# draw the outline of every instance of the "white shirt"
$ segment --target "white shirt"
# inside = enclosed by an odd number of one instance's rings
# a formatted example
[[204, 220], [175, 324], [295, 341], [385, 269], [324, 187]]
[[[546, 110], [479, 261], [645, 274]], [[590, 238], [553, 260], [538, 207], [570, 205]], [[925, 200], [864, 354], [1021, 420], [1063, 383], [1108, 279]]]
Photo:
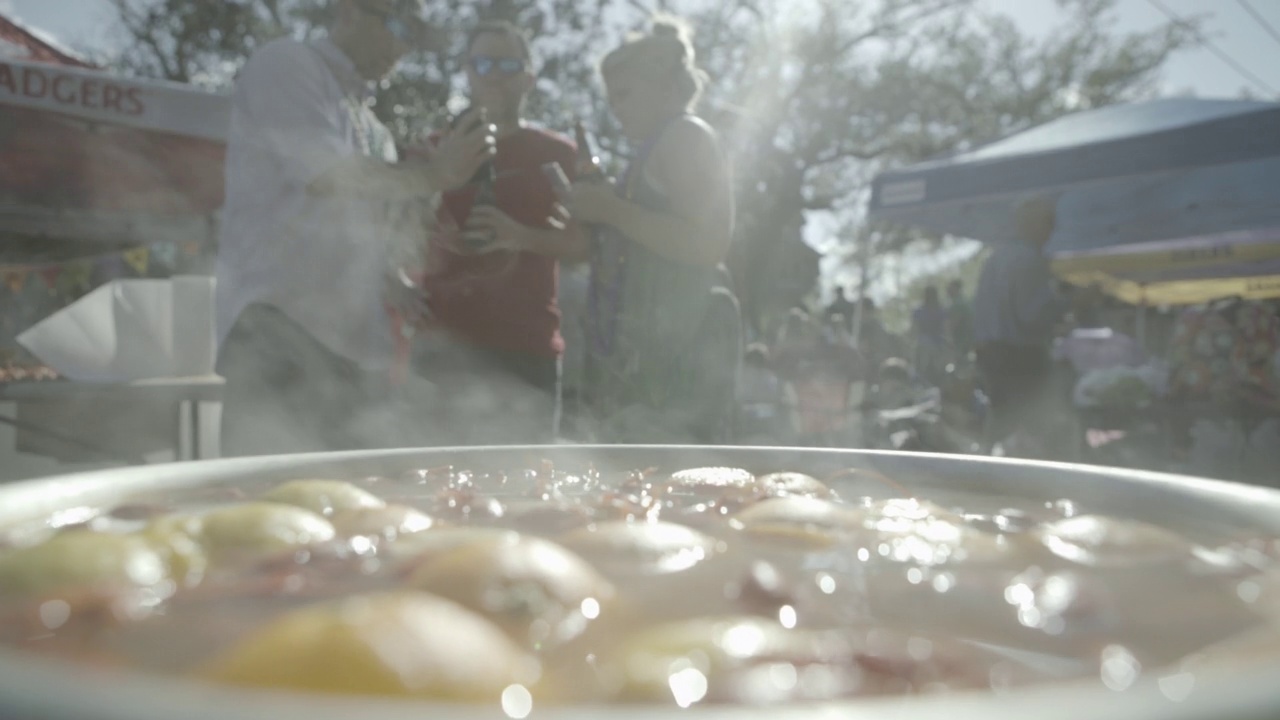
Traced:
[[397, 214], [387, 203], [340, 195], [313, 196], [306, 187], [341, 159], [363, 154], [395, 163], [397, 156], [390, 132], [377, 120], [369, 106], [368, 84], [360, 78], [350, 60], [327, 39], [305, 44], [288, 38], [271, 41], [252, 55], [239, 76], [234, 93], [226, 160], [225, 201], [219, 235], [216, 302], [218, 339], [221, 344], [241, 312], [254, 302], [274, 305], [331, 350], [370, 369], [386, 367], [392, 354], [391, 330], [381, 302], [389, 264], [387, 253]]
[[1131, 337], [1107, 327], [1096, 328], [1076, 328], [1065, 337], [1055, 341], [1053, 356], [1055, 360], [1065, 360], [1071, 363], [1077, 374], [1084, 375], [1090, 372], [1121, 366], [1135, 367], [1141, 365], [1144, 359], [1141, 346]]

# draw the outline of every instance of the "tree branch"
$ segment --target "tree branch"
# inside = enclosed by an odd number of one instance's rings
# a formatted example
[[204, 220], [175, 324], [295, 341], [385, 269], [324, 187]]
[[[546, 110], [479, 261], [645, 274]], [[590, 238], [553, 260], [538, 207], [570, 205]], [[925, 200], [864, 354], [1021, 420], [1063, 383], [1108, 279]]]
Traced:
[[885, 142], [880, 144], [866, 148], [834, 148], [825, 153], [821, 154], [807, 165], [811, 169], [846, 160], [856, 160], [867, 161], [877, 159], [892, 150], [892, 143]]

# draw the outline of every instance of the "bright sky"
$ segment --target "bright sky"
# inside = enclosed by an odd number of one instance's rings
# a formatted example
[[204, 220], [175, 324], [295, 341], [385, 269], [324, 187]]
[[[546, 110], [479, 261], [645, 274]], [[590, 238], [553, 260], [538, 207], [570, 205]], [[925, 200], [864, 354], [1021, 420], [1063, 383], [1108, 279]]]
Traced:
[[[1116, 28], [1121, 31], [1141, 30], [1158, 24], [1166, 18], [1155, 5], [1160, 3], [1182, 17], [1207, 16], [1207, 33], [1214, 44], [1272, 88], [1271, 97], [1280, 99], [1280, 40], [1271, 37], [1261, 25], [1248, 14], [1247, 7], [1252, 7], [1280, 31], [1280, 0], [1120, 0]], [[0, 0], [0, 9], [12, 10], [21, 19], [53, 34], [74, 47], [106, 49], [119, 39], [113, 28], [110, 0]], [[1189, 90], [1200, 96], [1236, 96], [1251, 82], [1208, 49], [1181, 54], [1169, 64], [1165, 79], [1166, 92], [1177, 93]], [[1051, 28], [1059, 16], [1054, 0], [979, 0], [988, 7], [1010, 15], [1025, 28], [1034, 32], [1043, 32]], [[1268, 91], [1256, 85], [1253, 90], [1261, 97], [1267, 97]]]
[[52, 34], [65, 44], [80, 49], [105, 49], [111, 45], [114, 13], [109, 0], [0, 0], [0, 10], [11, 13], [25, 23]]
[[[1163, 6], [1182, 18], [1204, 16], [1206, 38], [1217, 48], [1269, 86], [1271, 91], [1252, 83], [1209, 49], [1182, 53], [1170, 61], [1165, 71], [1165, 90], [1169, 93], [1180, 93], [1189, 90], [1202, 97], [1235, 97], [1247, 86], [1251, 86], [1259, 98], [1280, 99], [1280, 42], [1249, 14], [1250, 7], [1280, 32], [1280, 0], [1121, 0], [1117, 12], [1117, 31], [1128, 32], [1148, 29], [1168, 20], [1158, 6]], [[1035, 32], [1044, 32], [1052, 27], [1058, 15], [1055, 0], [981, 0], [988, 7], [1011, 16], [1025, 28]]]

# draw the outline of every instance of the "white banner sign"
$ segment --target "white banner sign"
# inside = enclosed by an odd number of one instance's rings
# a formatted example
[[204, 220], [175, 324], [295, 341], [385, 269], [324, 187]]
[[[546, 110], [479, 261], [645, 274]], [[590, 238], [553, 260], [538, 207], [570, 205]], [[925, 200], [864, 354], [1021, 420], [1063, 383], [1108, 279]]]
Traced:
[[0, 104], [51, 111], [83, 119], [218, 141], [225, 141], [230, 115], [230, 96], [201, 90], [192, 86], [169, 82], [124, 78], [103, 72], [41, 63], [14, 61], [0, 61]]

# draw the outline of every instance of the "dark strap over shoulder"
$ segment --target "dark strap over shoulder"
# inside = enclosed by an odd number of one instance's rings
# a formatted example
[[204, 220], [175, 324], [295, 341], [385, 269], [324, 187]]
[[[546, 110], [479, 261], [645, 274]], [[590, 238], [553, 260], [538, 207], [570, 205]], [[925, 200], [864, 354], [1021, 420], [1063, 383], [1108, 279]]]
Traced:
[[619, 187], [624, 198], [634, 199], [636, 181], [642, 176], [642, 172], [650, 156], [668, 129], [681, 120], [695, 116], [689, 113], [682, 113], [664, 122], [642, 145], [625, 172]]

